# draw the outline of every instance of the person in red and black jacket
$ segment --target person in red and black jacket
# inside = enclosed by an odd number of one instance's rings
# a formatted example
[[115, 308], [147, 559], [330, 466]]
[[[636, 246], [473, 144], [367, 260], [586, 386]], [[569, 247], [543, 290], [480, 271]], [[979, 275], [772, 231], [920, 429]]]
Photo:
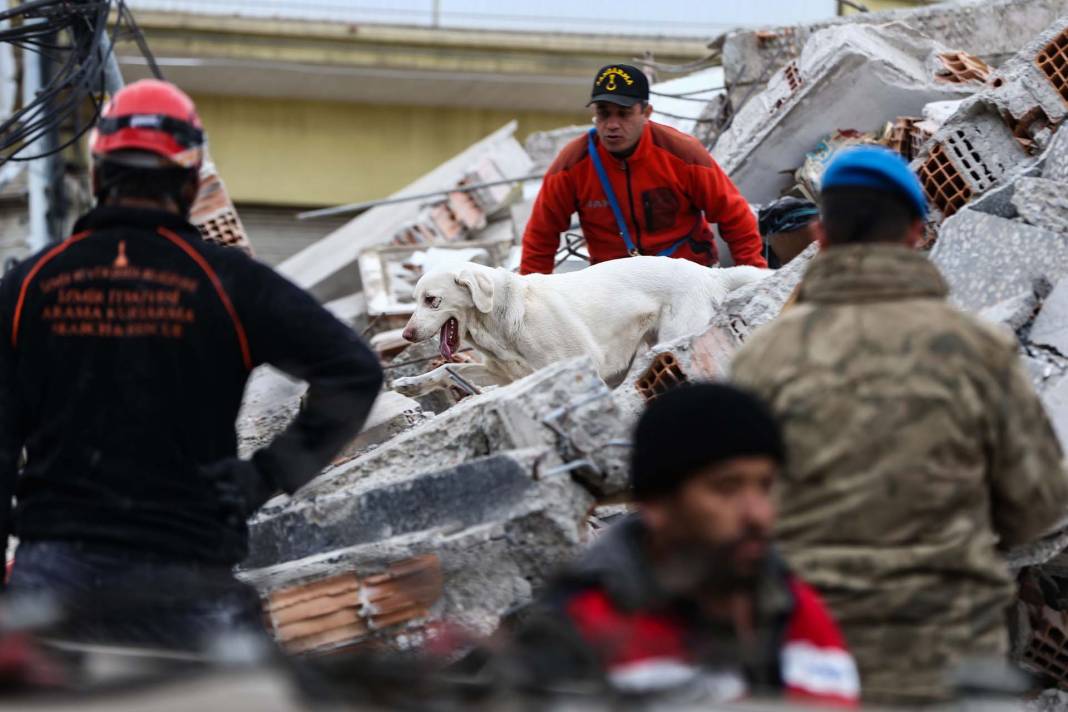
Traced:
[[[698, 384], [669, 391], [650, 404], [638, 423], [633, 442], [632, 483], [639, 510], [605, 530], [586, 553], [551, 585], [520, 637], [526, 664], [542, 682], [563, 676], [585, 678], [594, 669], [615, 690], [627, 693], [655, 693], [671, 689], [723, 701], [755, 694], [781, 694], [791, 700], [856, 707], [859, 697], [859, 674], [837, 626], [816, 591], [788, 570], [769, 542], [775, 516], [772, 491], [785, 455], [779, 428], [763, 403], [729, 385]], [[575, 652], [575, 641], [581, 641], [588, 655]]]
[[[362, 427], [382, 384], [382, 371], [372, 350], [305, 292], [239, 250], [206, 243], [187, 217], [196, 193], [205, 137], [192, 100], [173, 85], [148, 79], [123, 88], [106, 106], [92, 139], [94, 189], [99, 205], [77, 222], [75, 235], [23, 261], [0, 281], [0, 535], [5, 543], [12, 532], [20, 538], [9, 586], [11, 595], [49, 595], [93, 617], [94, 640], [195, 648], [208, 636], [240, 623], [255, 628], [260, 618], [257, 597], [235, 581], [230, 570], [247, 555], [247, 517], [277, 491], [294, 492], [321, 471]], [[250, 371], [265, 362], [309, 384], [303, 408], [286, 431], [246, 460], [238, 458], [235, 423]]]
[[[522, 238], [521, 274], [552, 273], [561, 235], [570, 226], [572, 213], [577, 212], [592, 264], [631, 255], [662, 255], [691, 260], [710, 267], [718, 262], [711, 223], [716, 223], [736, 265], [767, 267], [763, 244], [754, 214], [740, 192], [697, 139], [651, 120], [648, 80], [638, 68], [622, 64], [603, 67], [595, 78], [591, 99], [595, 129], [565, 145], [548, 170]], [[591, 145], [599, 159], [626, 228], [624, 233], [592, 158]]]

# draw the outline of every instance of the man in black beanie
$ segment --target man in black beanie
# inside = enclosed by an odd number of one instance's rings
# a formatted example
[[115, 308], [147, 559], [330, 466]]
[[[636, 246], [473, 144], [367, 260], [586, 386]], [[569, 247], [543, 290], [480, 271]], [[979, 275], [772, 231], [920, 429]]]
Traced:
[[[633, 441], [632, 483], [638, 511], [606, 530], [580, 560], [562, 575], [546, 596], [548, 620], [560, 622], [589, 649], [592, 666], [618, 691], [647, 693], [671, 688], [698, 689], [704, 698], [731, 700], [755, 691], [832, 704], [854, 706], [860, 693], [855, 665], [836, 626], [815, 592], [787, 570], [769, 543], [776, 513], [771, 491], [786, 456], [779, 427], [763, 403], [732, 386], [706, 383], [677, 388], [652, 401], [637, 425]], [[558, 645], [557, 660], [566, 655]]]

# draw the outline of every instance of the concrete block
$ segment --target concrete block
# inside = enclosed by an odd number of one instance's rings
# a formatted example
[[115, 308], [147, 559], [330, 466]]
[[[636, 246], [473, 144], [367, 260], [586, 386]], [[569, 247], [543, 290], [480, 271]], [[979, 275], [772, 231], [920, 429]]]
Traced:
[[1040, 229], [1026, 224], [971, 210], [963, 210], [942, 225], [938, 241], [931, 252], [931, 259], [939, 268], [951, 287], [951, 302], [969, 311], [977, 311], [1004, 301], [1030, 289], [1035, 278], [1044, 277], [1054, 283], [1068, 273], [1068, 236]]
[[[587, 461], [602, 474], [592, 479], [602, 482], [607, 494], [622, 481], [625, 453], [609, 443], [625, 438], [626, 428], [613, 417], [610, 392], [587, 357], [557, 363], [504, 387], [467, 398], [443, 413], [407, 431], [368, 453], [332, 469], [294, 495], [295, 499], [312, 498], [369, 477], [379, 484], [390, 483], [431, 468], [453, 466], [498, 450], [537, 447], [559, 448], [562, 457]], [[574, 442], [562, 440], [573, 432]]]
[[[436, 627], [449, 624], [483, 636], [495, 630], [504, 614], [530, 601], [548, 576], [580, 550], [587, 540], [586, 516], [593, 498], [557, 466], [546, 451], [529, 450], [500, 453], [461, 465], [414, 477], [402, 483], [378, 488], [358, 484], [315, 505], [303, 505], [274, 520], [256, 523], [252, 528], [253, 551], [239, 575], [262, 591], [276, 625], [279, 611], [285, 611], [283, 625], [296, 620], [333, 632], [309, 647], [321, 650], [374, 641], [397, 650], [418, 647]], [[363, 591], [370, 585], [398, 589], [401, 602], [385, 617], [381, 605], [353, 605], [352, 597], [373, 603]], [[305, 598], [297, 604], [319, 603], [323, 610], [292, 613], [293, 593]], [[323, 586], [347, 585], [334, 598], [324, 598]], [[354, 621], [325, 620], [321, 617], [340, 613]], [[287, 628], [284, 632], [292, 640], [295, 629]]]
[[1068, 183], [1045, 178], [1023, 177], [1015, 181], [1015, 189], [1012, 200], [1020, 218], [1026, 223], [1055, 232], [1068, 232]]
[[937, 56], [948, 49], [916, 34], [909, 26], [897, 23], [880, 26], [842, 24], [816, 32], [806, 43], [800, 57], [775, 74], [764, 91], [739, 110], [731, 126], [716, 142], [713, 154], [750, 202], [765, 203], [777, 198], [790, 185], [790, 176], [822, 138], [837, 129], [878, 130], [896, 116], [919, 116], [926, 104], [936, 101], [958, 99], [973, 93], [978, 86], [937, 80], [936, 73], [943, 65]]

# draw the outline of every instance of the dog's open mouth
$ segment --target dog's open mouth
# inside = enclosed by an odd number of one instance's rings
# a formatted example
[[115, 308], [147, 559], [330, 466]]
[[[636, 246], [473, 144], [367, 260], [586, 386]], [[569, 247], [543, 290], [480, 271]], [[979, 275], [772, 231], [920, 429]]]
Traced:
[[454, 317], [450, 317], [441, 328], [439, 349], [442, 356], [446, 361], [451, 361], [453, 356], [458, 350], [460, 340], [458, 320]]

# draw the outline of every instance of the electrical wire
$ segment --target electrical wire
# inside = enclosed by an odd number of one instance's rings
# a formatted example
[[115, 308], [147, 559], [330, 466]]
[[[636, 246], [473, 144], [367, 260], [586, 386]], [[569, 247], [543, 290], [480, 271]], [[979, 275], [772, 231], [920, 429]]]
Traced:
[[[0, 12], [0, 20], [11, 24], [0, 30], [0, 41], [44, 57], [55, 65], [34, 98], [0, 123], [0, 165], [10, 161], [29, 161], [57, 154], [77, 142], [96, 122], [104, 103], [106, 69], [114, 47], [124, 29], [132, 30], [136, 38], [141, 35], [123, 0], [32, 0]], [[48, 145], [52, 138], [64, 127], [73, 127], [70, 137], [57, 145]], [[109, 33], [108, 20], [114, 8], [117, 20]], [[144, 54], [148, 51], [142, 36], [137, 43]], [[159, 71], [151, 55], [147, 54], [150, 66]], [[83, 113], [87, 107], [90, 115], [87, 119]]]

